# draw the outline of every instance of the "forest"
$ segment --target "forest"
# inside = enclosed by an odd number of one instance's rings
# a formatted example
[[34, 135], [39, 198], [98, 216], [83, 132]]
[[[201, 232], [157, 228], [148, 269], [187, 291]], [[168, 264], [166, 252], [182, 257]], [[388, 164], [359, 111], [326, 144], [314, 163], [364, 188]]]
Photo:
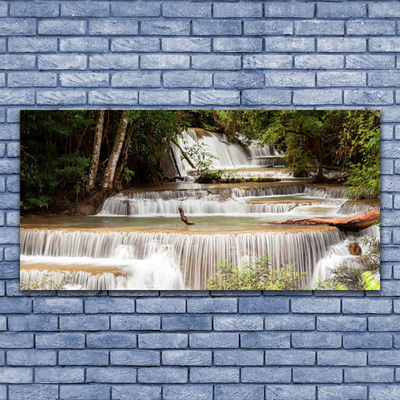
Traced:
[[[168, 146], [185, 128], [194, 127], [217, 132], [224, 132], [230, 142], [243, 142], [255, 140], [273, 145], [283, 152], [287, 167], [293, 170], [293, 175], [299, 177], [310, 176], [310, 171], [318, 171], [313, 180], [317, 183], [332, 183], [339, 182], [348, 187], [350, 198], [357, 199], [379, 196], [380, 186], [380, 118], [379, 111], [263, 111], [244, 110], [194, 111], [141, 110], [125, 111], [29, 111], [21, 111], [21, 179], [22, 185], [21, 212], [53, 212], [74, 211], [78, 203], [84, 203], [98, 205], [107, 195], [121, 189], [145, 183], [161, 183], [170, 179], [163, 170], [162, 165]], [[340, 175], [332, 179], [323, 175], [325, 169], [340, 171]], [[208, 170], [200, 163], [199, 169], [205, 174]], [[235, 132], [242, 133], [240, 140]]]
[[29, 289], [130, 289], [294, 290], [299, 289], [376, 290], [380, 288], [379, 278], [380, 113], [373, 110], [317, 110], [303, 111], [281, 110], [26, 110], [21, 113], [21, 287]]

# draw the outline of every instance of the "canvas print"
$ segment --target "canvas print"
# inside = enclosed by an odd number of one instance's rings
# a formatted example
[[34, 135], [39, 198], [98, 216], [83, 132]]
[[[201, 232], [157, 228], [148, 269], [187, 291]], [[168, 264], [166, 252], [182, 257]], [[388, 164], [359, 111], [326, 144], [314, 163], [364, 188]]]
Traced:
[[21, 207], [20, 286], [22, 290], [362, 290], [378, 290], [380, 286], [379, 264], [380, 256], [380, 111], [362, 110], [67, 110], [21, 111]]

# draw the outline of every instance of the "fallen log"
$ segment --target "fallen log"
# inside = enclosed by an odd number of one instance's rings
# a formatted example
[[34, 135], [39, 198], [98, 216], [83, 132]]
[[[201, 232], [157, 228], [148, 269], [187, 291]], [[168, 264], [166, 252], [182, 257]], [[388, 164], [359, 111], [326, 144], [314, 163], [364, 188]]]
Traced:
[[340, 218], [321, 218], [301, 219], [282, 221], [274, 222], [274, 224], [317, 225], [321, 225], [334, 226], [341, 230], [346, 231], [358, 232], [371, 226], [376, 222], [380, 220], [380, 210], [373, 209], [366, 212], [352, 216], [348, 217]]
[[185, 224], [190, 225], [195, 225], [195, 223], [191, 221], [185, 216], [184, 211], [181, 205], [180, 207], [179, 205], [178, 209], [180, 213], [181, 219]]

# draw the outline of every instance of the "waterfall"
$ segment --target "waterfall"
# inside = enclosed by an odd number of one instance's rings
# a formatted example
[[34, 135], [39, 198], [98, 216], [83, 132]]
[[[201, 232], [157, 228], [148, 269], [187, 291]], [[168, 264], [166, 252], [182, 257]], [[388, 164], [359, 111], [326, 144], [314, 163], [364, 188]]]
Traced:
[[380, 207], [376, 207], [366, 204], [362, 204], [350, 201], [347, 201], [341, 206], [339, 210], [339, 214], [350, 215], [356, 215], [370, 210], [375, 208], [379, 208]]
[[331, 198], [348, 198], [347, 192], [347, 188], [345, 187], [320, 188], [316, 187], [312, 187], [306, 186], [304, 192], [304, 194], [310, 197]]
[[[334, 228], [323, 228], [287, 233], [278, 231], [231, 234], [188, 234], [157, 232], [138, 232], [126, 233], [112, 232], [102, 233], [79, 231], [70, 232], [54, 231], [21, 230], [21, 262], [39, 263], [42, 256], [49, 265], [52, 257], [54, 263], [69, 264], [80, 264], [79, 256], [92, 258], [95, 265], [99, 261], [104, 264], [108, 261], [111, 266], [115, 265], [115, 249], [122, 245], [131, 247], [135, 258], [123, 261], [132, 275], [132, 282], [143, 275], [147, 276], [151, 267], [156, 265], [156, 271], [149, 272], [154, 280], [158, 273], [164, 272], [162, 284], [170, 279], [177, 286], [176, 270], [181, 270], [186, 287], [194, 289], [204, 289], [208, 277], [214, 273], [217, 262], [223, 260], [238, 266], [247, 261], [258, 259], [263, 256], [273, 256], [273, 268], [279, 268], [281, 263], [294, 264], [297, 272], [307, 272], [310, 281], [314, 267], [319, 259], [323, 257], [330, 246], [341, 241], [341, 234]], [[154, 253], [154, 249], [162, 249], [169, 248], [168, 255], [162, 251]], [[125, 287], [131, 288], [126, 277]], [[147, 277], [138, 280], [146, 282]]]
[[247, 168], [251, 166], [284, 166], [285, 162], [280, 153], [276, 151], [272, 145], [262, 145], [258, 142], [253, 142], [248, 149], [248, 154], [243, 146], [237, 143], [230, 143], [226, 135], [202, 130], [201, 133], [193, 129], [187, 129], [178, 136], [178, 142], [179, 146], [173, 143], [170, 144], [179, 174], [183, 177], [188, 175], [188, 172], [193, 171], [188, 162], [183, 159], [181, 149], [203, 143], [207, 146], [209, 151], [216, 157], [212, 162], [211, 169], [224, 169]]

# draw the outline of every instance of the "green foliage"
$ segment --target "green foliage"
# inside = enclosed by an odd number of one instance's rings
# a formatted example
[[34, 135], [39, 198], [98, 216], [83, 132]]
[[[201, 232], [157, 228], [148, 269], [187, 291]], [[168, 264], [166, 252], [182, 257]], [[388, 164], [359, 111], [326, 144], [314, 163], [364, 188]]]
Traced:
[[378, 276], [380, 265], [380, 240], [370, 235], [366, 235], [363, 239], [364, 244], [369, 247], [365, 255], [359, 256], [360, 267], [350, 266], [343, 264], [339, 266], [331, 271], [332, 278], [324, 279], [320, 279], [318, 283], [311, 288], [315, 290], [379, 290], [380, 284]]
[[271, 258], [267, 257], [263, 257], [258, 260], [246, 263], [241, 268], [235, 268], [231, 263], [223, 262], [219, 262], [216, 266], [216, 273], [207, 280], [207, 289], [214, 290], [289, 290], [298, 289], [301, 280], [305, 278], [305, 273], [300, 274], [295, 271], [293, 265], [282, 265], [279, 270], [275, 270], [271, 269]]
[[196, 180], [197, 183], [207, 183], [220, 182], [222, 178], [224, 171], [222, 170], [205, 170], [198, 174]]
[[123, 178], [125, 182], [129, 183], [131, 181], [135, 174], [135, 172], [131, 170], [127, 167], [124, 167], [123, 174]]

